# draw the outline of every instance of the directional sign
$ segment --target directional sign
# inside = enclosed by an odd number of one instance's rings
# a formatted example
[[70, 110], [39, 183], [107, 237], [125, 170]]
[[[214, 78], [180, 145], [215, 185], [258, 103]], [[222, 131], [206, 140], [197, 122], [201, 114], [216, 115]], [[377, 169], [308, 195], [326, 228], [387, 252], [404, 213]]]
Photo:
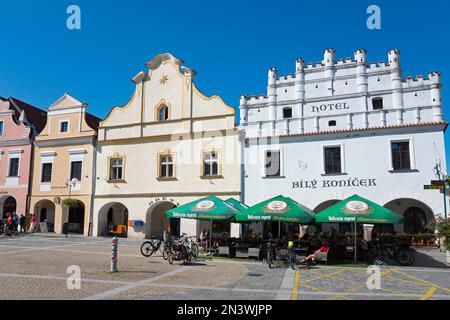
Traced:
[[431, 180], [431, 185], [440, 186], [445, 186], [446, 181], [442, 180]]
[[424, 185], [424, 189], [427, 190], [444, 190], [445, 186], [441, 185]]

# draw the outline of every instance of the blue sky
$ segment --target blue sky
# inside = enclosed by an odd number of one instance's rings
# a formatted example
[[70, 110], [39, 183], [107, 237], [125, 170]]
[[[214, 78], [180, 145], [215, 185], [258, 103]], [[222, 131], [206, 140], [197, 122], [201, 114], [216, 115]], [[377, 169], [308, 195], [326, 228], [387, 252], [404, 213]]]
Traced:
[[[450, 5], [448, 1], [368, 1], [362, 0], [320, 1], [284, 0], [168, 1], [135, 0], [131, 1], [105, 0], [0, 0], [0, 31], [2, 43], [0, 54], [0, 95], [16, 97], [44, 109], [66, 91], [88, 104], [90, 112], [102, 118], [112, 107], [125, 104], [133, 93], [132, 77], [145, 68], [144, 63], [159, 53], [169, 52], [185, 61], [185, 65], [197, 71], [196, 84], [206, 94], [219, 94], [228, 104], [237, 107], [241, 93], [262, 94], [266, 92], [267, 69], [275, 65], [281, 74], [294, 72], [295, 58], [303, 57], [306, 62], [317, 62], [323, 58], [323, 49], [330, 47], [336, 48], [336, 58], [352, 57], [356, 48], [367, 48], [369, 61], [386, 61], [388, 49], [399, 48], [404, 75], [424, 74], [435, 70], [442, 71], [444, 112], [449, 115], [448, 109], [450, 74], [450, 58], [449, 23]], [[66, 9], [71, 3], [81, 7], [81, 30], [68, 30], [66, 26]], [[366, 9], [371, 3], [381, 7], [381, 30], [369, 30], [366, 26]]]

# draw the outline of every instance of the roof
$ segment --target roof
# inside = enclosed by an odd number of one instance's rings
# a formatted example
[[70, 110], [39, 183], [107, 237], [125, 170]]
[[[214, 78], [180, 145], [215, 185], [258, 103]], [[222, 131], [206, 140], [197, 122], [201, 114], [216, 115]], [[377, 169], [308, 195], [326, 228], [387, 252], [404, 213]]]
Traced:
[[93, 129], [97, 130], [99, 126], [101, 119], [89, 113], [86, 113], [85, 119], [87, 124]]
[[24, 111], [27, 119], [35, 128], [38, 133], [42, 131], [46, 125], [47, 117], [47, 112], [31, 105], [18, 99], [10, 96], [7, 100], [11, 102], [12, 109], [15, 113], [16, 118], [18, 119], [22, 110]]
[[[406, 124], [398, 125], [380, 126], [376, 126], [365, 128], [344, 129], [330, 130], [315, 132], [296, 133], [288, 134], [281, 134], [277, 137], [283, 137], [304, 136], [311, 136], [331, 134], [348, 133], [367, 131], [392, 129], [399, 128], [421, 127], [426, 126], [444, 126], [444, 133], [449, 123], [445, 121], [439, 121], [437, 122], [426, 122]], [[257, 136], [247, 137], [251, 139], [262, 138], [270, 138], [274, 136], [263, 136], [259, 137]]]

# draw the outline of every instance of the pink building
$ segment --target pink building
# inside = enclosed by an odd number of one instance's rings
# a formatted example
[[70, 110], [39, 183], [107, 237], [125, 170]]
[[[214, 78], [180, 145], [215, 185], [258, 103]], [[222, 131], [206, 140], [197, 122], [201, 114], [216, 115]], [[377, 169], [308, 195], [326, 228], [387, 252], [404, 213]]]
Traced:
[[28, 200], [30, 185], [30, 172], [34, 137], [44, 128], [46, 121], [46, 112], [32, 106], [17, 99], [11, 97], [7, 99], [0, 97], [0, 218], [2, 218], [8, 213], [17, 212], [18, 215], [28, 213]]

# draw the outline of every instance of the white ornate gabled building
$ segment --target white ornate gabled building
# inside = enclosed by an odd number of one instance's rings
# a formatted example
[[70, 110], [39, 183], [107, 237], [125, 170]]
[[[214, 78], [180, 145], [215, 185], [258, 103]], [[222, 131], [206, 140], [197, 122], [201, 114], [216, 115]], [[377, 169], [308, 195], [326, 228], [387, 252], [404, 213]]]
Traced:
[[267, 95], [255, 96], [242, 95], [240, 101], [240, 131], [243, 138], [243, 147], [244, 170], [242, 174], [242, 199], [250, 205], [280, 193], [293, 198], [318, 212], [337, 201], [355, 194], [368, 198], [405, 216], [405, 226], [395, 226], [396, 230], [414, 233], [423, 231], [426, 224], [436, 216], [444, 213], [444, 196], [440, 190], [424, 190], [424, 186], [437, 179], [435, 166], [439, 165], [442, 172], [447, 174], [444, 141], [444, 134], [447, 124], [443, 119], [440, 72], [430, 72], [427, 77], [420, 76], [403, 78], [400, 63], [400, 50], [388, 51], [388, 62], [368, 63], [365, 49], [359, 49], [354, 52], [354, 57], [335, 61], [335, 49], [325, 49], [322, 61], [315, 64], [305, 64], [302, 59], [296, 59], [294, 75], [278, 76], [275, 68], [269, 69]]
[[[113, 108], [105, 119], [100, 123], [98, 139], [96, 163], [96, 189], [94, 203], [94, 237], [106, 234], [108, 225], [125, 226], [126, 230], [118, 231], [125, 235], [136, 238], [159, 236], [170, 226], [172, 233], [184, 232], [191, 235], [199, 235], [202, 229], [209, 229], [209, 222], [183, 219], [167, 219], [164, 215], [166, 211], [176, 206], [211, 195], [215, 195], [224, 199], [232, 197], [239, 199], [240, 193], [239, 159], [240, 153], [235, 125], [235, 109], [225, 104], [221, 98], [215, 95], [208, 97], [201, 93], [194, 84], [195, 71], [182, 65], [183, 61], [175, 58], [170, 54], [159, 54], [146, 64], [149, 72], [140, 72], [132, 80], [135, 85], [135, 92], [126, 106]], [[214, 231], [235, 234], [239, 232], [238, 226], [228, 224], [215, 225]]]

